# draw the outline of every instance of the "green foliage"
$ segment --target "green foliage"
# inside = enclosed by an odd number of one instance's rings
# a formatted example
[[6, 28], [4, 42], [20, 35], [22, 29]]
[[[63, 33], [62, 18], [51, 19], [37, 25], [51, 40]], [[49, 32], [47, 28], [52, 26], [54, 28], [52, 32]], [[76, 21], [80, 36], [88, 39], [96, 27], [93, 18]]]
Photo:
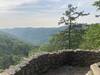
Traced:
[[64, 24], [67, 25], [72, 25], [74, 22], [75, 21], [80, 17], [86, 16], [90, 14], [88, 13], [84, 13], [84, 11], [78, 11], [78, 7], [75, 7], [71, 4], [69, 4], [67, 10], [63, 13], [63, 17], [60, 18], [60, 22], [58, 24], [66, 23]]
[[79, 12], [81, 11], [77, 11], [77, 7], [75, 7], [71, 4], [69, 4], [67, 9], [63, 15], [65, 16], [61, 17], [60, 22], [57, 24], [61, 24], [64, 23], [65, 25], [69, 25], [68, 29], [69, 27], [69, 29], [67, 37], [68, 35], [69, 44], [68, 42], [69, 46], [69, 50], [70, 49], [72, 48], [71, 43], [71, 39], [72, 41], [71, 36], [71, 30], [72, 32], [71, 27], [78, 18], [81, 17], [89, 15], [89, 13], [84, 13], [84, 11]]
[[28, 56], [29, 49], [30, 51], [32, 48], [32, 46], [26, 43], [21, 41], [14, 37], [10, 36], [10, 35], [3, 32], [0, 32], [0, 69], [4, 69], [9, 67], [10, 65], [14, 65], [18, 63], [22, 57], [24, 57]]
[[[45, 51], [55, 51], [64, 49], [68, 49], [69, 45], [68, 47], [69, 43], [68, 45], [69, 40], [68, 42], [69, 39], [68, 36], [68, 29], [65, 30], [57, 34], [53, 35], [49, 41], [49, 43], [41, 46], [40, 49], [40, 50]], [[71, 49], [75, 49], [79, 48], [80, 42], [81, 44], [82, 36], [84, 34], [84, 30], [78, 30], [72, 29], [71, 32]]]
[[86, 31], [84, 36], [83, 37], [83, 41], [81, 45], [80, 44], [80, 48], [87, 49], [100, 49], [100, 24], [93, 24], [95, 25], [91, 25], [87, 31]]
[[100, 0], [96, 1], [93, 5], [97, 7], [99, 11], [100, 9]]
[[40, 46], [37, 46], [33, 48], [29, 51], [28, 55], [29, 57], [33, 55], [38, 52], [40, 52], [39, 47]]

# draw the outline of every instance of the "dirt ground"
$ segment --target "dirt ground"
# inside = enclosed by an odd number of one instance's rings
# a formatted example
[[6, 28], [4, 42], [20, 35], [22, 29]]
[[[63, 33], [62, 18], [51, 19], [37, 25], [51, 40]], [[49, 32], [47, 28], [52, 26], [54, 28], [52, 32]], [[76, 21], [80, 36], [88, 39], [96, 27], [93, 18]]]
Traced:
[[55, 70], [51, 70], [47, 73], [43, 74], [46, 75], [84, 75], [88, 72], [89, 68], [87, 67], [74, 67], [68, 66], [64, 66], [60, 68]]

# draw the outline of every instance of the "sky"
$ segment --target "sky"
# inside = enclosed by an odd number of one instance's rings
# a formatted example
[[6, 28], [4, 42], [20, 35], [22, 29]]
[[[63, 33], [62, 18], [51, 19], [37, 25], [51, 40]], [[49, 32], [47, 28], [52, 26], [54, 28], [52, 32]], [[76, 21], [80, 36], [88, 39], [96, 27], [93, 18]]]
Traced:
[[97, 8], [91, 5], [97, 0], [0, 0], [0, 28], [5, 28], [22, 27], [57, 27], [59, 26], [58, 23], [59, 20], [62, 15], [62, 13], [64, 13], [67, 8], [68, 4], [73, 4], [74, 6], [78, 6], [78, 10], [80, 11], [84, 11], [83, 10], [87, 13], [92, 13], [89, 16], [81, 17], [76, 21], [79, 23], [100, 23], [100, 18], [95, 18], [94, 14], [95, 15], [100, 13], [100, 11], [95, 10]]

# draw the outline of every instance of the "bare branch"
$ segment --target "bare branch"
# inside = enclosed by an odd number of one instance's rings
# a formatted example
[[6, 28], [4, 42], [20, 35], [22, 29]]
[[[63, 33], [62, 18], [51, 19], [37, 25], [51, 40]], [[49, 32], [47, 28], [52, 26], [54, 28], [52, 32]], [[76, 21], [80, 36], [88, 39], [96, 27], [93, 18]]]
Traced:
[[58, 23], [59, 25], [63, 23], [65, 23], [65, 18], [63, 17], [61, 17], [59, 22]]

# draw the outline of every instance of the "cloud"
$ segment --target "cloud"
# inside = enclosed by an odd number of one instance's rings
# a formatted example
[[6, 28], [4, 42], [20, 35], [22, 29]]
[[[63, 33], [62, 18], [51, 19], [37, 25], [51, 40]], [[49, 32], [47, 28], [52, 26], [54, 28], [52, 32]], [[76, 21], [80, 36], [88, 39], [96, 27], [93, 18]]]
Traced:
[[59, 18], [55, 17], [52, 17], [48, 15], [41, 15], [39, 16], [33, 16], [29, 17], [23, 16], [17, 16], [13, 18], [14, 17], [10, 17], [10, 20], [8, 17], [3, 19], [4, 18], [1, 19], [1, 16], [0, 18], [1, 20], [0, 21], [0, 28], [7, 28], [20, 27], [57, 27], [58, 26], [57, 23], [58, 25], [57, 19]]
[[86, 5], [91, 5], [97, 0], [78, 0], [76, 1], [79, 5], [78, 6], [84, 7], [84, 5], [88, 6]]
[[89, 23], [87, 24], [96, 23], [100, 23], [100, 18], [96, 18], [94, 14], [91, 14], [91, 15], [83, 17], [79, 17], [81, 18], [78, 20], [76, 20], [80, 23]]
[[60, 2], [62, 0], [48, 0], [46, 1], [53, 2]]
[[12, 9], [16, 7], [24, 4], [33, 3], [37, 3], [39, 1], [37, 0], [0, 0], [0, 10], [5, 10]]
[[92, 6], [92, 3], [96, 0], [0, 0], [0, 27], [18, 27], [23, 26], [21, 27], [28, 26], [42, 26], [40, 27], [45, 26], [57, 26], [58, 21], [63, 12], [66, 10], [68, 4], [72, 3], [74, 5], [79, 7], [79, 11], [84, 10], [85, 10], [86, 13], [91, 12], [92, 14], [92, 15], [85, 17], [80, 17], [80, 20], [79, 18], [78, 22], [85, 23], [90, 23], [99, 22], [100, 24], [100, 18], [98, 18], [98, 19], [93, 16], [100, 13], [100, 12], [96, 12], [96, 8]]

